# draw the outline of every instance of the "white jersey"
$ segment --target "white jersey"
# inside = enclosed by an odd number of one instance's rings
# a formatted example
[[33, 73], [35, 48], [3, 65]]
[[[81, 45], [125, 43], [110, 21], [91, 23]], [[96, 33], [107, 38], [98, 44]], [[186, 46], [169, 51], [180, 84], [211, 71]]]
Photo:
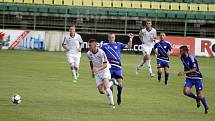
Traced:
[[80, 47], [80, 43], [83, 43], [83, 41], [80, 35], [76, 33], [75, 32], [75, 36], [73, 37], [69, 35], [66, 35], [64, 38], [63, 45], [66, 45], [69, 50], [67, 53], [68, 54], [70, 54], [81, 57], [81, 52], [78, 51], [78, 50]]
[[156, 29], [152, 28], [151, 31], [147, 31], [145, 27], [144, 29], [142, 29], [139, 33], [139, 37], [143, 39], [143, 43], [147, 45], [148, 46], [153, 47], [154, 45], [154, 41], [153, 40], [156, 35], [157, 37], [157, 34]]
[[102, 63], [107, 63], [108, 64], [107, 68], [103, 69], [105, 70], [109, 69], [110, 66], [106, 55], [104, 51], [98, 48], [98, 49], [97, 53], [94, 54], [93, 52], [89, 51], [87, 52], [87, 56], [90, 62], [91, 60], [93, 64], [94, 65], [92, 66], [97, 68], [102, 66], [104, 64]]

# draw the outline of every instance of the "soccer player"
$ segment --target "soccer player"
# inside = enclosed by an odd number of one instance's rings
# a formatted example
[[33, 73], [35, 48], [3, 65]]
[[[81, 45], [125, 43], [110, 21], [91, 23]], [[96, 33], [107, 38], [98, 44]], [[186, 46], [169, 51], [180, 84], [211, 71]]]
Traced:
[[137, 65], [136, 70], [136, 76], [139, 72], [139, 71], [143, 65], [145, 62], [146, 64], [146, 66], [148, 71], [150, 75], [150, 77], [156, 76], [155, 75], [155, 73], [154, 75], [152, 71], [151, 64], [150, 55], [152, 50], [154, 46], [155, 41], [157, 34], [156, 30], [152, 27], [152, 23], [151, 19], [148, 19], [146, 22], [146, 28], [142, 29], [139, 33], [139, 37], [142, 43], [142, 49], [143, 55], [143, 59], [141, 59], [141, 62]]
[[164, 32], [161, 32], [160, 35], [160, 41], [155, 44], [154, 46], [154, 50], [157, 57], [157, 62], [158, 76], [158, 80], [160, 83], [162, 72], [162, 68], [164, 68], [165, 74], [165, 85], [167, 85], [167, 83], [169, 76], [169, 71], [168, 73], [169, 65], [169, 56], [172, 48], [170, 43], [165, 41], [165, 38], [166, 36]]
[[74, 79], [73, 82], [76, 83], [78, 78], [79, 78], [79, 71], [78, 73], [80, 61], [81, 56], [81, 52], [83, 41], [80, 35], [76, 33], [76, 30], [75, 25], [71, 25], [69, 29], [70, 34], [65, 36], [64, 39], [63, 44], [62, 42], [62, 47], [65, 49], [69, 65], [70, 65], [70, 68]]
[[[181, 46], [180, 49], [181, 60], [184, 66], [184, 71], [179, 72], [178, 75], [178, 76], [182, 76], [186, 75], [186, 78], [183, 92], [184, 94], [185, 95], [196, 100], [197, 106], [199, 109], [200, 105], [200, 100], [204, 106], [205, 110], [206, 115], [207, 114], [209, 109], [208, 104], [207, 106], [206, 100], [202, 93], [203, 87], [202, 79], [202, 75], [199, 69], [198, 62], [196, 58], [187, 51], [189, 51], [187, 46]], [[197, 95], [194, 95], [191, 91], [191, 89], [194, 84], [195, 86]]]
[[128, 36], [129, 36], [129, 40], [128, 44], [125, 44], [118, 42], [115, 41], [115, 34], [113, 33], [109, 33], [108, 35], [108, 39], [109, 43], [103, 45], [101, 48], [105, 53], [107, 56], [107, 58], [111, 66], [110, 71], [111, 75], [111, 79], [112, 78], [116, 79], [118, 83], [117, 88], [118, 92], [117, 97], [117, 102], [119, 106], [121, 103], [122, 88], [123, 76], [121, 64], [121, 50], [123, 49], [127, 49], [132, 47], [132, 42], [134, 35], [130, 33]]
[[97, 48], [97, 43], [95, 39], [90, 39], [88, 43], [89, 45], [89, 51], [87, 53], [88, 58], [90, 62], [91, 72], [92, 70], [92, 76], [95, 77], [98, 90], [100, 93], [101, 94], [105, 94], [105, 91], [107, 95], [111, 106], [113, 107], [111, 108], [115, 108], [115, 107], [113, 99], [113, 94], [110, 88], [112, 86], [113, 82], [108, 80], [112, 79], [111, 78], [111, 77], [109, 69], [109, 63], [107, 59], [106, 55], [102, 49]]

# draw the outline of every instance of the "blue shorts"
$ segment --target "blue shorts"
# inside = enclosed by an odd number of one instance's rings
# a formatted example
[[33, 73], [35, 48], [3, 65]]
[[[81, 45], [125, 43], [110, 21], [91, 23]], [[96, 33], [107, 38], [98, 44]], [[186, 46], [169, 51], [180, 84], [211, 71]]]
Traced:
[[192, 88], [193, 85], [195, 85], [196, 91], [202, 91], [203, 90], [203, 86], [202, 79], [192, 79], [186, 78], [184, 87], [187, 87]]
[[111, 78], [119, 79], [119, 78], [123, 79], [123, 73], [121, 68], [111, 68], [113, 67], [110, 68]]
[[167, 67], [169, 68], [169, 62], [165, 61], [164, 61], [157, 59], [157, 65], [159, 65], [158, 68], [162, 68]]

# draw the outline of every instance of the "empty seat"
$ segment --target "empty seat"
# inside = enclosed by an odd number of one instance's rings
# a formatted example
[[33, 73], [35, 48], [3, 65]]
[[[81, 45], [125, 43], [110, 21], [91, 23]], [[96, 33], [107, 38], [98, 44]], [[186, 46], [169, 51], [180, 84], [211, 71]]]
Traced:
[[157, 18], [155, 17], [157, 17], [157, 12], [155, 11], [147, 11], [147, 17]]
[[103, 7], [112, 7], [111, 3], [112, 5], [111, 1], [105, 1], [107, 0], [103, 1], [102, 2]]
[[171, 3], [170, 6], [171, 10], [179, 10], [179, 3]]
[[57, 5], [62, 5], [62, 0], [54, 0], [54, 4]]
[[199, 11], [208, 11], [208, 5], [206, 4], [199, 4]]
[[208, 8], [210, 12], [214, 12], [215, 10], [215, 4], [210, 4], [209, 3]]
[[31, 12], [37, 12], [37, 5], [31, 5], [28, 7], [28, 11]]
[[8, 10], [11, 11], [17, 11], [18, 9], [17, 5], [8, 5]]
[[10, 3], [14, 1], [12, 0], [4, 0], [4, 2]]
[[121, 1], [112, 1], [113, 7], [120, 8], [121, 8]]
[[24, 3], [33, 4], [33, 0], [24, 0]]
[[61, 14], [67, 14], [68, 10], [66, 7], [59, 7], [58, 10], [60, 11], [57, 11]]
[[188, 12], [186, 16], [187, 19], [193, 19], [191, 20], [195, 19], [195, 13]]
[[0, 4], [0, 11], [6, 11], [7, 10], [7, 6], [3, 4]]
[[167, 12], [167, 18], [175, 18], [176, 16], [175, 12]]
[[43, 0], [34, 0], [34, 3], [37, 4], [43, 4]]
[[[137, 17], [138, 15], [137, 16], [137, 11], [135, 10], [129, 10], [127, 15], [131, 17]], [[139, 11], [138, 10], [138, 12], [139, 12]]]
[[92, 5], [92, 0], [83, 0], [83, 6], [87, 6], [91, 7]]
[[132, 4], [132, 8], [141, 8], [141, 1], [133, 1], [131, 2]]
[[195, 13], [195, 18], [200, 20], [204, 20], [205, 18], [205, 13], [197, 13], [196, 15]]
[[157, 17], [160, 18], [166, 18], [166, 12], [162, 11], [158, 11]]
[[122, 1], [122, 7], [125, 8], [131, 8], [131, 1]]
[[73, 7], [69, 9], [68, 13], [70, 14], [74, 14], [75, 15], [79, 13], [79, 9], [74, 7]]
[[149, 9], [150, 9], [150, 5], [151, 3], [147, 1], [142, 1], [142, 8]]
[[40, 6], [38, 6], [38, 11], [41, 13], [47, 13], [48, 11], [48, 7], [44, 5]]
[[102, 1], [100, 0], [93, 0], [93, 6], [96, 7], [102, 7]]
[[[18, 11], [21, 12], [28, 12], [28, 6], [26, 5], [18, 5]], [[32, 2], [33, 2], [33, 1], [32, 0]]]
[[118, 11], [115, 9], [109, 9], [108, 11], [108, 15], [113, 16], [118, 16]]
[[58, 10], [56, 6], [50, 6], [49, 9], [49, 13], [52, 13], [57, 14], [58, 12]]
[[171, 8], [169, 6], [171, 5], [167, 2], [162, 2], [161, 5], [161, 9], [168, 10]]
[[186, 10], [188, 10], [188, 4], [186, 3], [180, 3], [180, 10], [188, 11]]
[[206, 14], [205, 19], [208, 20], [214, 20], [215, 19], [215, 15], [213, 14]]
[[14, 3], [23, 3], [23, 0], [14, 0]]
[[160, 2], [151, 2], [151, 8], [154, 9], [160, 9], [160, 4], [161, 6]]
[[72, 6], [72, 0], [64, 0], [64, 5], [68, 6]]
[[181, 19], [185, 19], [186, 17], [186, 13], [184, 12], [177, 12], [176, 17], [176, 18]]
[[53, 4], [53, 1], [51, 0], [44, 0], [44, 4], [51, 5]]
[[82, 0], [73, 0], [73, 5], [76, 6], [82, 6]]
[[189, 4], [189, 10], [192, 11], [198, 11], [198, 4]]

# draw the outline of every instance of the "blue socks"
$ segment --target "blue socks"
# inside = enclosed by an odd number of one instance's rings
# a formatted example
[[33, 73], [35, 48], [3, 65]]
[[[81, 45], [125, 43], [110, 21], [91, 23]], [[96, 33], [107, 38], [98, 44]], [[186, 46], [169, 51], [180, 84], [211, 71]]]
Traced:
[[191, 91], [187, 96], [193, 98], [193, 99], [197, 99], [197, 96], [192, 93]]
[[122, 92], [122, 88], [124, 88], [120, 85], [117, 85], [118, 95], [119, 96], [121, 97]]
[[202, 98], [201, 101], [204, 106], [205, 109], [208, 109], [207, 102], [206, 104], [206, 99], [204, 98]]
[[158, 80], [160, 83], [162, 73], [158, 72]]

